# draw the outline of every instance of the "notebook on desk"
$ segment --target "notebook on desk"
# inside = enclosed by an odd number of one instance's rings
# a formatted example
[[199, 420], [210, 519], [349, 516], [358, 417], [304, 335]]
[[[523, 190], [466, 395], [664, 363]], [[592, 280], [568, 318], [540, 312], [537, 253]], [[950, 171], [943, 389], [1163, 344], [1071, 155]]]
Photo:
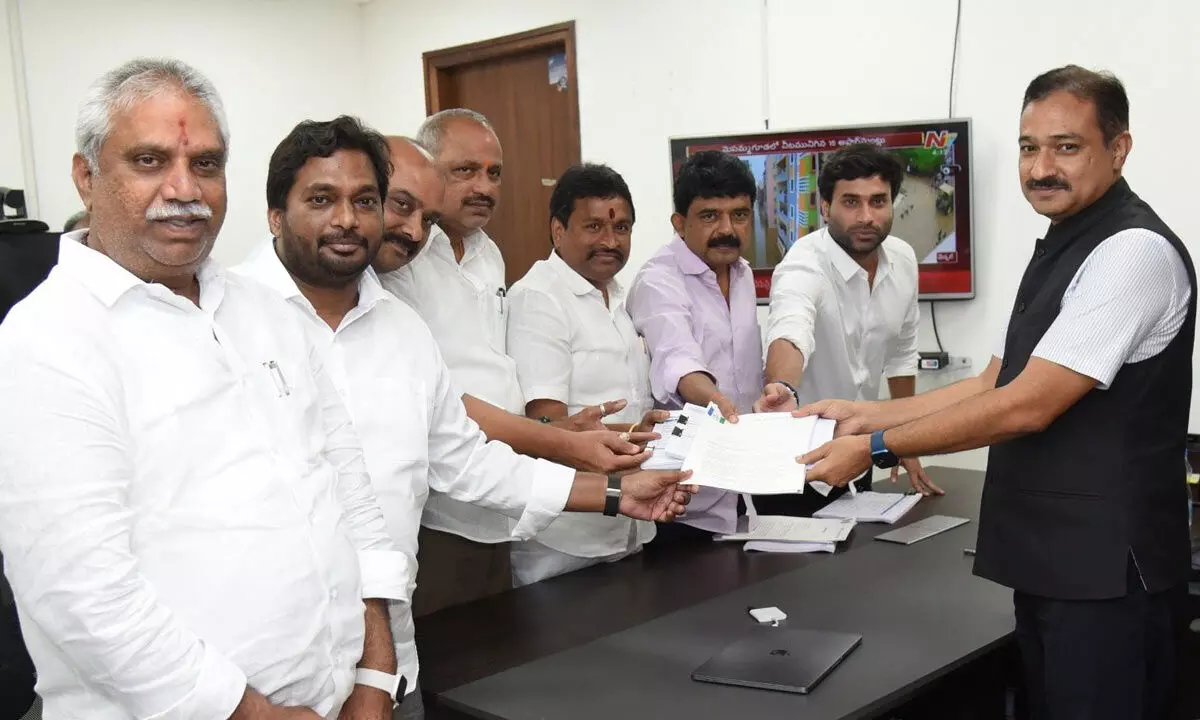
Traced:
[[845, 494], [825, 507], [813, 513], [814, 518], [847, 518], [861, 522], [894, 524], [912, 509], [920, 500], [922, 496], [915, 493], [895, 493], [863, 492], [856, 495]]
[[692, 673], [692, 679], [698, 681], [803, 694], [807, 694], [855, 649], [862, 641], [861, 635], [820, 631], [767, 627], [756, 627], [748, 636], [724, 649]]

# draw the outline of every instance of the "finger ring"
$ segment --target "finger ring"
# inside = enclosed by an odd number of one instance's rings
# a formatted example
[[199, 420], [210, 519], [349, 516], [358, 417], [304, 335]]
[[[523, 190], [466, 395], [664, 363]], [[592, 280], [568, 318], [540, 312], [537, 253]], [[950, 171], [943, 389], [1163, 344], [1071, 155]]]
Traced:
[[603, 402], [599, 404], [600, 414], [603, 415], [607, 415], [606, 406], [606, 404], [607, 403]]
[[628, 442], [630, 439], [630, 432], [623, 432], [619, 434], [619, 438], [621, 441]]

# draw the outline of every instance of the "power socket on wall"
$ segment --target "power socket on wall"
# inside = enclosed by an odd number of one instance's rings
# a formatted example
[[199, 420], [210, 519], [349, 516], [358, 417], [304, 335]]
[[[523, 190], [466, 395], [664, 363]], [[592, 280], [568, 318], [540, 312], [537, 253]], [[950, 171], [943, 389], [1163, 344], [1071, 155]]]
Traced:
[[962, 369], [971, 367], [971, 361], [969, 357], [961, 356], [952, 356], [946, 352], [920, 352], [919, 370], [935, 372], [954, 369]]

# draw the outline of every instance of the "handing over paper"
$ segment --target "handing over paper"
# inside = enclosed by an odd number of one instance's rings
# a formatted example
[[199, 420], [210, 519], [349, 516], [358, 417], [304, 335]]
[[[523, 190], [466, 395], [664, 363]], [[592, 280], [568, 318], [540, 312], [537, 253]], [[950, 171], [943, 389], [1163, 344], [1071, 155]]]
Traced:
[[795, 459], [832, 438], [835, 421], [812, 416], [797, 418], [788, 413], [741, 414], [738, 424], [707, 423], [702, 426], [694, 439], [681, 469], [694, 471], [690, 483], [750, 494], [781, 494], [803, 492], [806, 468]]

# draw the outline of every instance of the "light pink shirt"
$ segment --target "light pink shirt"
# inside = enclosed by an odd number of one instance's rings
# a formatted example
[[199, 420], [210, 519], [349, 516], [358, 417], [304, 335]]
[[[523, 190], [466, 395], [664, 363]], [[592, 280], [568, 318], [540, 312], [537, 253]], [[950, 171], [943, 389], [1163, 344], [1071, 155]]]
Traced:
[[[706, 372], [716, 380], [718, 390], [732, 400], [739, 412], [748, 413], [761, 394], [764, 378], [762, 342], [756, 314], [756, 296], [750, 264], [741, 258], [731, 267], [729, 303], [722, 295], [714, 271], [677, 236], [650, 258], [638, 272], [628, 293], [627, 308], [639, 333], [644, 337], [651, 356], [651, 386], [657, 407], [680, 408], [684, 402], [678, 393], [679, 380], [693, 372]], [[736, 495], [704, 487], [692, 498], [684, 523], [715, 532], [732, 532], [736, 525]]]

